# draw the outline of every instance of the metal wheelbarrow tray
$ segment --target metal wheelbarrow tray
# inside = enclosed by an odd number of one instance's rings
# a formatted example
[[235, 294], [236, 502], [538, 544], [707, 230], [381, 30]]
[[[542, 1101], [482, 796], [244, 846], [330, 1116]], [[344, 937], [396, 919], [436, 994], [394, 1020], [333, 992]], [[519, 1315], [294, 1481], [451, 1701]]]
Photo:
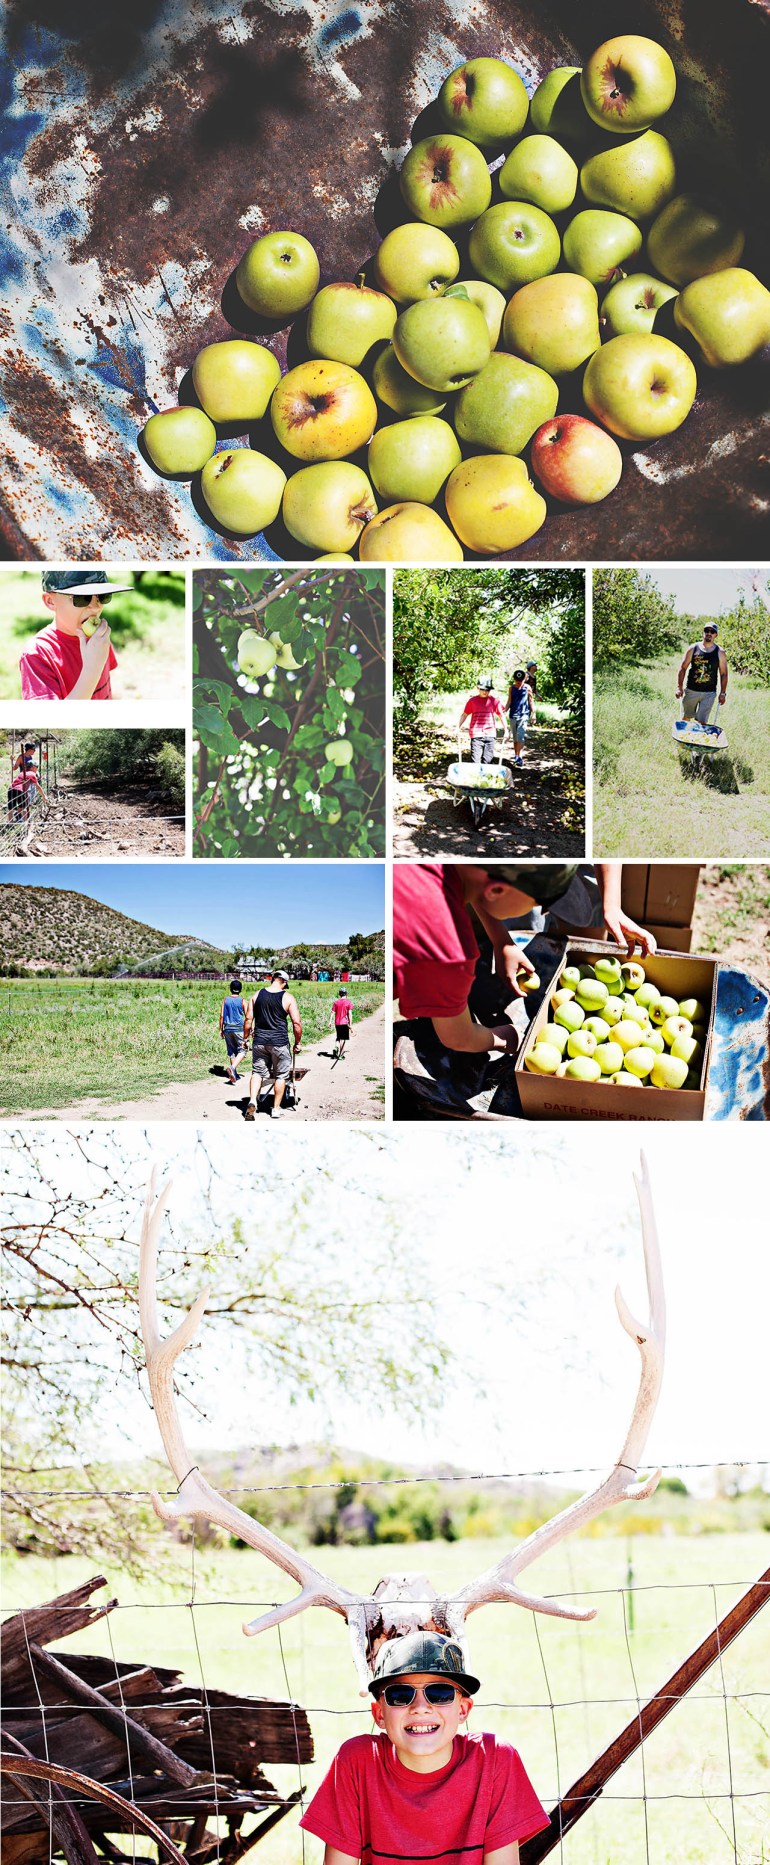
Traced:
[[696, 720], [681, 720], [673, 722], [673, 736], [677, 744], [681, 747], [707, 753], [728, 749], [728, 742], [724, 729], [715, 725], [706, 725]]
[[[3, 234], [5, 466], [2, 512], [5, 556], [66, 561], [199, 558], [219, 560], [297, 557], [297, 546], [283, 532], [241, 541], [212, 530], [187, 485], [159, 479], [137, 451], [137, 433], [154, 408], [172, 404], [200, 346], [236, 332], [265, 336], [285, 364], [288, 332], [265, 331], [237, 305], [232, 272], [250, 239], [267, 228], [297, 228], [317, 245], [323, 281], [354, 278], [380, 241], [414, 121], [453, 66], [472, 55], [502, 55], [520, 70], [530, 92], [553, 64], [579, 64], [603, 38], [620, 29], [659, 37], [674, 57], [680, 86], [670, 126], [683, 186], [735, 188], [749, 232], [745, 263], [768, 278], [767, 239], [769, 0], [627, 0], [620, 15], [615, 0], [484, 1], [465, 21], [456, 8], [419, 0], [397, 9], [369, 0], [301, 11], [279, 1], [141, 0], [137, 7], [10, 0], [7, 16], [9, 102], [2, 151], [8, 203]], [[512, 556], [527, 560], [752, 558], [767, 540], [769, 491], [762, 413], [769, 392], [753, 369], [700, 373], [702, 391], [684, 427], [654, 446], [631, 449], [620, 487], [606, 502], [574, 511], [554, 508], [542, 530]]]
[[448, 765], [446, 782], [453, 793], [453, 801], [457, 804], [468, 801], [474, 826], [480, 827], [487, 808], [500, 806], [508, 797], [513, 785], [511, 770], [500, 762], [480, 767], [459, 758]]

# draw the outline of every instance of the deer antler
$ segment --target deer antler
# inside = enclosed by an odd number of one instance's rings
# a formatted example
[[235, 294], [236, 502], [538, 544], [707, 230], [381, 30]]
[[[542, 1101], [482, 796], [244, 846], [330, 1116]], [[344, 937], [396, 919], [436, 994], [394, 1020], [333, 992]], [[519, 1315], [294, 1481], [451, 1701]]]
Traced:
[[161, 1339], [157, 1314], [156, 1269], [161, 1221], [170, 1196], [171, 1182], [167, 1182], [156, 1197], [156, 1174], [153, 1169], [145, 1202], [140, 1248], [139, 1293], [140, 1318], [151, 1396], [166, 1456], [179, 1485], [177, 1501], [169, 1502], [152, 1491], [153, 1508], [166, 1524], [191, 1516], [223, 1527], [291, 1575], [301, 1588], [297, 1595], [243, 1625], [243, 1631], [250, 1637], [295, 1615], [311, 1606], [326, 1606], [345, 1617], [351, 1630], [356, 1665], [365, 1689], [367, 1681], [365, 1608], [363, 1598], [337, 1585], [272, 1532], [222, 1496], [203, 1478], [185, 1443], [174, 1392], [173, 1373], [177, 1356], [193, 1341], [208, 1299], [208, 1290], [199, 1295], [187, 1315], [167, 1339]]
[[634, 1177], [641, 1218], [651, 1319], [645, 1324], [634, 1320], [619, 1288], [615, 1292], [616, 1307], [623, 1329], [638, 1345], [642, 1363], [640, 1381], [630, 1426], [616, 1465], [602, 1483], [533, 1532], [515, 1550], [441, 1603], [449, 1629], [461, 1638], [466, 1615], [486, 1603], [513, 1602], [534, 1611], [577, 1620], [593, 1619], [596, 1610], [579, 1611], [524, 1592], [516, 1583], [518, 1575], [548, 1549], [616, 1503], [647, 1498], [655, 1491], [661, 1473], [659, 1469], [641, 1482], [636, 1479], [662, 1383], [665, 1340], [665, 1303], [658, 1237], [645, 1154], [641, 1154], [641, 1178]]

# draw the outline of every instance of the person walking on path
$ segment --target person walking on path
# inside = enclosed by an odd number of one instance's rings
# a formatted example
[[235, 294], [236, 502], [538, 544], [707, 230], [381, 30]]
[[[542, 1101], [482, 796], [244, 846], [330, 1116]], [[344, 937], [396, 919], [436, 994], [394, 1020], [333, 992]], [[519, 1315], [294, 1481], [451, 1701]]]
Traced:
[[507, 707], [514, 747], [514, 763], [520, 769], [523, 764], [523, 752], [529, 723], [536, 720], [536, 711], [532, 686], [528, 683], [524, 669], [518, 668], [513, 673], [508, 695]]
[[286, 1082], [291, 1074], [291, 1055], [288, 1031], [289, 1019], [293, 1027], [295, 1053], [299, 1050], [302, 1036], [301, 1018], [295, 999], [288, 989], [288, 974], [281, 969], [271, 974], [271, 981], [251, 999], [246, 1009], [244, 1027], [244, 1043], [253, 1038], [252, 1064], [246, 1120], [255, 1120], [257, 1096], [269, 1082], [273, 1081], [274, 1093], [272, 1118], [281, 1117]]
[[238, 979], [232, 979], [230, 986], [230, 993], [223, 1001], [220, 1009], [219, 1032], [225, 1041], [227, 1058], [226, 1067], [228, 1079], [233, 1086], [238, 1080], [238, 1065], [246, 1052], [244, 1033], [245, 1008], [242, 995], [242, 982]]
[[346, 986], [341, 985], [338, 995], [333, 1004], [330, 1021], [335, 1026], [336, 1038], [334, 1048], [335, 1059], [340, 1059], [344, 1057], [347, 1043], [350, 1036], [353, 1017], [353, 1007], [352, 1002], [348, 995]]
[[505, 714], [500, 702], [492, 691], [493, 682], [489, 676], [482, 676], [477, 680], [477, 692], [468, 699], [458, 722], [461, 730], [466, 718], [471, 742], [471, 759], [474, 764], [482, 765], [494, 762], [495, 746], [495, 730], [498, 717], [505, 727]]
[[537, 695], [537, 662], [531, 661], [527, 663], [526, 672], [526, 684], [531, 688], [533, 695]]
[[718, 644], [718, 625], [714, 622], [704, 622], [702, 642], [688, 646], [679, 669], [676, 696], [683, 701], [683, 715], [686, 721], [695, 719], [703, 725], [708, 725], [717, 699], [717, 687], [719, 686], [718, 703], [721, 707], [726, 703], [728, 680], [728, 667], [726, 653]]

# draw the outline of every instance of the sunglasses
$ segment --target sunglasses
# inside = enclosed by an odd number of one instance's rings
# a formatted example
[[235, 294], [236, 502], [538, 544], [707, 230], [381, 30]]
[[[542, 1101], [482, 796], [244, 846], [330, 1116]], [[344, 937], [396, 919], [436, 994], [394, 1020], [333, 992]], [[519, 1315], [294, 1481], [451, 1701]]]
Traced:
[[82, 593], [76, 593], [72, 594], [71, 599], [76, 608], [87, 608], [93, 599], [98, 600], [102, 606], [106, 606], [112, 600], [112, 592], [103, 594], [97, 589], [92, 594]]
[[[417, 1695], [417, 1688], [406, 1683], [395, 1682], [386, 1686], [380, 1694], [390, 1707], [407, 1707], [413, 1703]], [[456, 1687], [450, 1682], [437, 1682], [423, 1686], [423, 1695], [428, 1703], [435, 1706], [449, 1704], [457, 1693]]]

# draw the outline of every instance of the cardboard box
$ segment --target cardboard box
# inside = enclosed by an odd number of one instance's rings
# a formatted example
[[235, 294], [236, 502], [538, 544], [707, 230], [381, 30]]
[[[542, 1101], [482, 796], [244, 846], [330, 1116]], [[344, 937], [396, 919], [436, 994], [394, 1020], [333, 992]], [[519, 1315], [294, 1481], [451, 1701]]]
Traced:
[[671, 951], [690, 953], [692, 941], [692, 926], [681, 927], [653, 924], [649, 920], [645, 920], [646, 929], [653, 934], [659, 947]]
[[685, 927], [690, 925], [695, 903], [701, 864], [678, 864], [656, 863], [649, 864], [623, 863], [621, 883], [621, 899], [624, 910], [631, 918], [646, 926], [651, 925]]
[[[700, 1085], [698, 1090], [618, 1087], [605, 1083], [541, 1076], [527, 1071], [524, 1060], [550, 1017], [550, 991], [531, 1025], [516, 1061], [515, 1068], [522, 1109], [526, 1117], [547, 1120], [575, 1120], [702, 1121], [704, 1116], [716, 991], [717, 960], [670, 951], [660, 951], [642, 960], [646, 977], [662, 991], [680, 1001], [689, 995], [698, 998], [708, 1011]], [[608, 943], [570, 939], [562, 963], [594, 963], [598, 957], [617, 956], [624, 962], [628, 953]]]

